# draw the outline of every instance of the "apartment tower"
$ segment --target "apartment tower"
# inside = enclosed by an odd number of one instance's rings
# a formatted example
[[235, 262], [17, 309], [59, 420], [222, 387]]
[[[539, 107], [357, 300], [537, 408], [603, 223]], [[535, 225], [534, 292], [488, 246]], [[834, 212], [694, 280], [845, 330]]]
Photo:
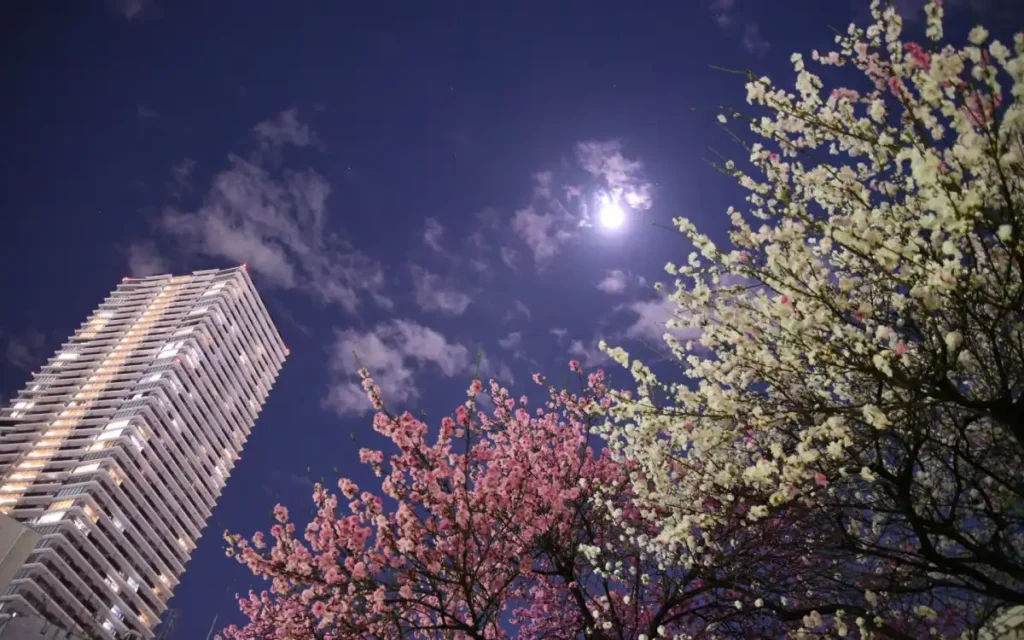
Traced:
[[0, 599], [0, 615], [20, 614], [41, 617], [86, 638], [150, 638], [197, 542], [288, 353], [244, 267], [123, 280], [0, 415], [6, 427], [0, 441], [0, 510], [40, 535], [35, 548]]

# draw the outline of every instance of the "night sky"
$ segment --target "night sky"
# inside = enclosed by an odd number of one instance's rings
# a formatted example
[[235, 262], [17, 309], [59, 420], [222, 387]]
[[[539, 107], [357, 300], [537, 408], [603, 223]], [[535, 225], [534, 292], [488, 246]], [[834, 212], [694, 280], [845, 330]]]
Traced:
[[[276, 2], [135, 0], [58, 2], [9, 0], [0, 6], [2, 91], [0, 128], [0, 397], [9, 399], [123, 277], [246, 264], [292, 352], [170, 605], [181, 612], [171, 638], [202, 639], [212, 623], [243, 622], [232, 596], [260, 583], [224, 554], [220, 532], [267, 530], [274, 502], [283, 502], [304, 522], [314, 480], [324, 477], [333, 486], [340, 472], [368, 488], [379, 486], [358, 462], [358, 448], [384, 446], [365, 413], [369, 406], [353, 384], [353, 349], [383, 385], [390, 406], [439, 417], [460, 403], [476, 366], [520, 393], [531, 389], [534, 370], [560, 380], [570, 356], [591, 367], [601, 364], [599, 338], [656, 359], [668, 308], [652, 287], [667, 260], [683, 262], [691, 249], [676, 233], [657, 226], [683, 214], [717, 240], [724, 240], [726, 206], [743, 204], [740, 188], [707, 164], [719, 152], [739, 158], [743, 153], [714, 119], [721, 105], [744, 106], [743, 77], [710, 68], [748, 69], [789, 83], [792, 51], [830, 50], [832, 31], [866, 15], [866, 0], [735, 0], [652, 2]], [[1013, 0], [949, 1], [959, 37], [972, 23], [1021, 24]], [[621, 201], [627, 221], [614, 232], [599, 225], [599, 202], [610, 196]], [[912, 32], [922, 31], [920, 1], [904, 0]]]

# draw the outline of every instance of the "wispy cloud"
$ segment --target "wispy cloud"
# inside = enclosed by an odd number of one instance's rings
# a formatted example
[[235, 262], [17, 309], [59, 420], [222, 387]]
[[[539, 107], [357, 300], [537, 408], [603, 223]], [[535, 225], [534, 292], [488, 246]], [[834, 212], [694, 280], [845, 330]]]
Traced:
[[[328, 221], [327, 201], [332, 189], [324, 177], [312, 169], [276, 171], [264, 164], [263, 154], [256, 154], [249, 160], [230, 154], [228, 168], [216, 175], [199, 208], [192, 212], [167, 209], [159, 220], [161, 228], [178, 240], [182, 251], [226, 260], [233, 264], [246, 263], [270, 285], [280, 288], [300, 290], [324, 302], [340, 304], [349, 313], [357, 312], [363, 295], [369, 295], [379, 306], [390, 308], [391, 302], [384, 294], [384, 272], [379, 262], [363, 254], [324, 229]], [[294, 122], [291, 110], [254, 128], [262, 149], [311, 144], [313, 137], [304, 126]]]
[[622, 152], [622, 145], [618, 140], [581, 142], [577, 146], [577, 157], [582, 168], [595, 177], [600, 179], [611, 196], [635, 210], [647, 210], [653, 205], [653, 186], [646, 177], [642, 161], [626, 158]]
[[145, 17], [155, 11], [157, 3], [153, 0], [108, 0], [109, 6], [126, 19], [131, 20]]
[[599, 339], [595, 339], [586, 344], [580, 340], [573, 340], [567, 350], [569, 355], [580, 362], [581, 365], [584, 369], [598, 367], [611, 359], [597, 347]]
[[46, 337], [42, 332], [34, 331], [29, 331], [23, 334], [3, 333], [6, 342], [5, 353], [5, 359], [13, 367], [25, 371], [41, 366], [46, 360], [45, 346]]
[[581, 141], [575, 146], [573, 170], [579, 175], [581, 169], [590, 179], [582, 184], [568, 183], [560, 179], [551, 171], [541, 171], [533, 175], [533, 189], [530, 203], [514, 212], [511, 223], [512, 229], [531, 250], [536, 264], [540, 269], [588, 225], [593, 205], [602, 197], [612, 197], [634, 210], [649, 209], [653, 201], [653, 186], [646, 177], [642, 161], [625, 157], [620, 141]]
[[568, 333], [568, 330], [564, 328], [552, 328], [548, 330], [556, 339], [560, 344], [566, 337]]
[[130, 275], [137, 277], [142, 277], [166, 273], [170, 272], [169, 264], [159, 253], [154, 242], [150, 241], [144, 241], [131, 244], [128, 249], [128, 267]]
[[503, 348], [509, 350], [516, 350], [522, 343], [522, 337], [521, 333], [516, 331], [510, 333], [505, 337], [498, 340], [498, 344]]
[[442, 277], [416, 265], [410, 265], [410, 271], [413, 281], [416, 302], [424, 311], [432, 311], [455, 316], [463, 314], [471, 302], [471, 298]]
[[733, 20], [734, 0], [713, 0], [710, 5], [709, 8], [716, 23], [721, 27], [727, 27], [731, 25]]
[[759, 25], [756, 21], [745, 24], [741, 44], [745, 50], [754, 55], [760, 57], [766, 54], [770, 48], [771, 44], [761, 35]]
[[668, 331], [680, 339], [697, 338], [701, 332], [698, 327], [685, 327], [669, 331], [666, 325], [668, 321], [674, 318], [678, 305], [666, 296], [662, 295], [658, 298], [635, 302], [625, 306], [635, 317], [626, 331], [626, 336], [631, 338], [651, 341], [659, 345]]
[[439, 252], [443, 252], [443, 248], [441, 244], [442, 237], [445, 231], [445, 227], [437, 220], [433, 218], [426, 218], [425, 223], [425, 228], [423, 238], [425, 244], [435, 251]]
[[707, 5], [711, 17], [722, 32], [731, 38], [739, 37], [739, 43], [742, 48], [753, 55], [760, 57], [766, 54], [770, 48], [770, 43], [762, 36], [759, 24], [755, 21], [746, 20], [741, 11], [737, 9], [735, 0], [711, 0]]
[[483, 353], [480, 360], [479, 367], [479, 375], [482, 380], [493, 379], [503, 385], [510, 386], [515, 384], [515, 377], [510, 367], [503, 361], [499, 359], [491, 359], [487, 353]]
[[527, 317], [525, 318], [529, 320], [532, 315], [529, 311], [529, 307], [524, 304], [522, 300], [515, 300], [515, 309]]
[[604, 279], [598, 283], [597, 288], [605, 293], [613, 295], [621, 294], [626, 290], [627, 284], [627, 276], [622, 270], [616, 269], [608, 271]]
[[567, 224], [566, 217], [555, 212], [538, 212], [532, 205], [515, 212], [511, 226], [533, 252], [534, 258], [537, 263], [545, 262], [557, 254], [561, 246], [567, 242], [572, 236], [570, 231], [571, 223]]
[[322, 402], [323, 406], [341, 415], [363, 413], [371, 409], [366, 393], [360, 386], [357, 373], [359, 366], [365, 366], [382, 390], [385, 402], [390, 406], [414, 404], [421, 395], [416, 376], [422, 368], [431, 368], [448, 377], [467, 372], [472, 365], [467, 348], [460, 344], [449, 342], [443, 334], [410, 320], [394, 320], [379, 324], [373, 329], [363, 332], [352, 329], [336, 331], [330, 364], [333, 382]]
[[253, 128], [253, 132], [262, 149], [279, 148], [288, 145], [299, 147], [311, 146], [320, 146], [320, 142], [309, 125], [299, 119], [297, 108], [293, 107], [283, 111], [273, 118], [259, 123]]
[[191, 176], [196, 164], [194, 160], [187, 157], [183, 159], [171, 169], [171, 176], [172, 180], [169, 186], [169, 189], [173, 197], [180, 198], [193, 191], [193, 187], [191, 181]]
[[518, 270], [516, 262], [520, 253], [511, 247], [502, 247], [500, 251], [501, 260], [508, 268], [514, 271]]

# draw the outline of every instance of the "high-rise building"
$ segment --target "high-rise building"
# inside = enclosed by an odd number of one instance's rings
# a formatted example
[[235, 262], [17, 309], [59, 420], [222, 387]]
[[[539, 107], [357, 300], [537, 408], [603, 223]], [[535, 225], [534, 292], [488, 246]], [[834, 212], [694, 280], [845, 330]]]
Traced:
[[236, 268], [124, 280], [36, 375], [0, 416], [7, 426], [0, 440], [0, 512], [32, 528], [41, 538], [0, 601], [0, 615], [34, 615], [90, 638], [150, 638], [180, 577], [288, 353], [244, 266]]

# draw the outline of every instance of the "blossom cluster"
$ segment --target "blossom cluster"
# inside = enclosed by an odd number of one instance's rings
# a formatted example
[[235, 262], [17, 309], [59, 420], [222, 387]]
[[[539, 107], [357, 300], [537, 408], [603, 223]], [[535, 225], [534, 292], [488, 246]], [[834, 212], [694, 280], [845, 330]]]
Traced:
[[[903, 21], [893, 8], [875, 0], [872, 25], [837, 35], [837, 51], [792, 56], [796, 85], [793, 91], [752, 75], [746, 87], [751, 112], [722, 113], [723, 127], [746, 126], [752, 134], [748, 161], [720, 167], [747, 191], [745, 210], [730, 209], [730, 247], [719, 247], [686, 218], [674, 222], [695, 248], [683, 265], [667, 264], [676, 319], [699, 330], [699, 339], [683, 343], [667, 333], [666, 342], [683, 369], [683, 379], [669, 380], [619, 348], [608, 353], [631, 370], [637, 386], [635, 395], [617, 394], [603, 433], [616, 457], [635, 466], [632, 485], [640, 506], [668, 513], [652, 546], [670, 551], [696, 528], [717, 525], [732, 512], [721, 505], [744, 509], [754, 530], [782, 514], [807, 521], [790, 544], [837, 578], [810, 600], [821, 605], [803, 626], [835, 633], [959, 636], [1024, 597], [1024, 319], [1024, 33], [1004, 45], [978, 26], [960, 48], [944, 42], [942, 3], [927, 3], [926, 43], [903, 42]], [[811, 64], [840, 77], [858, 71], [863, 85], [830, 89]]]

